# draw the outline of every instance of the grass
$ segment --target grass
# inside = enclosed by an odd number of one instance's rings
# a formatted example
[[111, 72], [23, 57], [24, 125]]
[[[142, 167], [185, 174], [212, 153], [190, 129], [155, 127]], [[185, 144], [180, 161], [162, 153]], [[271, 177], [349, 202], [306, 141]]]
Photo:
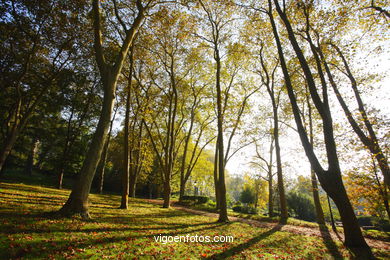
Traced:
[[385, 241], [390, 242], [390, 236], [389, 232], [387, 232], [376, 230], [363, 230], [363, 235], [370, 238], [377, 239]]
[[[228, 215], [231, 216], [255, 220], [263, 222], [278, 223], [279, 221], [279, 217], [270, 217], [258, 214], [250, 214], [235, 212], [228, 208]], [[381, 231], [377, 230], [362, 230], [364, 237], [390, 242], [390, 232]], [[298, 219], [292, 217], [288, 217], [287, 224], [296, 226], [314, 228], [319, 228], [319, 225], [317, 223]], [[215, 204], [211, 203], [202, 204], [186, 205], [191, 208], [204, 211], [216, 213]], [[337, 227], [338, 233], [343, 234], [343, 227]], [[326, 224], [327, 227], [330, 231], [332, 228], [330, 224]]]
[[[228, 209], [228, 215], [231, 216], [243, 218], [248, 219], [256, 220], [260, 221], [265, 222], [277, 223], [279, 221], [279, 217], [270, 217], [257, 214], [249, 214], [236, 212], [232, 211], [234, 210]], [[291, 225], [307, 227], [314, 228], [318, 228], [318, 224], [317, 223], [301, 220], [290, 217], [289, 217], [287, 221], [287, 224]], [[199, 204], [189, 205], [190, 208], [211, 212], [216, 212], [215, 205], [211, 203], [207, 203], [203, 204]], [[330, 229], [331, 227], [332, 226], [327, 227]]]
[[[18, 258], [35, 259], [82, 259], [86, 258], [99, 259], [105, 258], [122, 259], [221, 259], [229, 258], [242, 259], [322, 259], [334, 257], [340, 259], [349, 257], [348, 252], [339, 242], [324, 240], [320, 237], [299, 235], [287, 232], [279, 231], [280, 226], [276, 225], [270, 229], [255, 228], [247, 224], [234, 222], [226, 224], [217, 224], [215, 219], [209, 217], [196, 215], [173, 209], [164, 209], [140, 199], [131, 199], [129, 210], [119, 210], [120, 196], [90, 194], [92, 221], [84, 221], [78, 218], [47, 218], [41, 213], [58, 210], [65, 201], [70, 191], [18, 183], [2, 182], [0, 186], [0, 259]], [[155, 241], [154, 236], [165, 235], [201, 235], [205, 236], [226, 235], [235, 237], [233, 243], [161, 243]], [[385, 259], [390, 256], [382, 251], [376, 251], [376, 255]]]

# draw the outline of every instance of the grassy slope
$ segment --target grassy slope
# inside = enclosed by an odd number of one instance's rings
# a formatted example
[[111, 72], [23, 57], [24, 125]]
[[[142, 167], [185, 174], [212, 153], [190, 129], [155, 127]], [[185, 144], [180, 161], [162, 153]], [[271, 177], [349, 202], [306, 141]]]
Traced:
[[[115, 195], [91, 195], [91, 212], [94, 219], [87, 222], [76, 218], [60, 219], [49, 219], [42, 216], [42, 212], [57, 210], [67, 198], [69, 191], [22, 184], [1, 182], [0, 187], [0, 259], [24, 257], [29, 259], [40, 258], [73, 258], [78, 259], [91, 257], [97, 259], [105, 257], [117, 259], [121, 257], [125, 259], [139, 258], [154, 259], [177, 259], [222, 258], [232, 256], [239, 259], [274, 259], [278, 257], [282, 259], [323, 259], [332, 255], [338, 258], [348, 257], [348, 253], [338, 242], [326, 241], [319, 237], [304, 236], [280, 231], [276, 228], [270, 229], [255, 228], [242, 223], [217, 224], [214, 219], [208, 217], [195, 215], [172, 209], [163, 209], [139, 199], [131, 199], [129, 211], [117, 209], [121, 198]], [[154, 241], [154, 235], [229, 235], [234, 237], [234, 243], [170, 243], [164, 244]], [[375, 251], [377, 255], [386, 258], [386, 252]]]

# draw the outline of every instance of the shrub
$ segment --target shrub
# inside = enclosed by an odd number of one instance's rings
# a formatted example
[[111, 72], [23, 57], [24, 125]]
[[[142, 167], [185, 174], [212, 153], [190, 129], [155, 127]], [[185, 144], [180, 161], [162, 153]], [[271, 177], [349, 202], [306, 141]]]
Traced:
[[358, 217], [357, 218], [358, 222], [360, 226], [372, 226], [373, 224], [371, 219], [373, 218], [369, 216], [360, 216]]
[[390, 231], [390, 224], [388, 220], [373, 216], [358, 216], [358, 222], [360, 226], [373, 226], [377, 229], [387, 232]]
[[250, 206], [245, 206], [237, 205], [232, 208], [232, 210], [235, 212], [237, 212], [249, 214], [258, 214], [258, 209], [255, 208]]
[[390, 232], [390, 222], [388, 220], [384, 219], [383, 219], [378, 218], [373, 221], [374, 226], [379, 228], [381, 230], [386, 232]]
[[240, 205], [235, 205], [237, 206], [233, 206], [232, 209], [234, 212], [242, 212], [242, 206]]
[[241, 192], [240, 196], [240, 200], [241, 202], [246, 204], [247, 203], [254, 203], [256, 197], [253, 191], [253, 190], [248, 187], [245, 187]]
[[[185, 195], [187, 196], [183, 196], [182, 199], [183, 201], [187, 201], [191, 202], [192, 200], [193, 204], [203, 204], [208, 202], [209, 200], [210, 199], [206, 196], [191, 196]], [[190, 204], [192, 203], [187, 203]]]
[[198, 203], [203, 204], [203, 203], [207, 203], [209, 199], [207, 196], [197, 196], [198, 198], [197, 199]]
[[286, 197], [289, 210], [290, 210], [293, 216], [299, 219], [309, 221], [315, 221], [316, 217], [314, 204], [311, 199], [308, 195], [299, 193], [291, 192]]

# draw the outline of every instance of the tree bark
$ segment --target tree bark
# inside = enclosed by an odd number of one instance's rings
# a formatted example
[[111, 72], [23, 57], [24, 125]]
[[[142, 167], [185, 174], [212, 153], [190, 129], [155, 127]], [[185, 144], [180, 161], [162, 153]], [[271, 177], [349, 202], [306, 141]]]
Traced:
[[188, 150], [188, 146], [190, 141], [191, 136], [195, 118], [194, 107], [196, 103], [196, 99], [195, 97], [194, 103], [192, 107], [191, 112], [190, 126], [186, 137], [183, 151], [183, 155], [181, 164], [180, 175], [180, 184], [179, 201], [181, 202], [183, 198], [185, 191], [186, 178], [185, 177], [186, 159]]
[[215, 145], [214, 163], [214, 170], [213, 170], [215, 194], [215, 209], [219, 210], [220, 207], [219, 202], [219, 195], [218, 172], [218, 162], [219, 158], [218, 151], [218, 138], [217, 141]]
[[283, 179], [282, 167], [280, 150], [279, 139], [279, 130], [278, 113], [276, 103], [274, 99], [273, 100], [273, 105], [274, 127], [275, 149], [276, 154], [277, 168], [278, 188], [280, 204], [280, 209], [281, 213], [280, 220], [279, 222], [282, 224], [286, 224], [287, 222], [288, 215], [287, 208], [286, 196], [285, 195]]
[[329, 195], [327, 195], [327, 200], [330, 214], [331, 222], [332, 230], [336, 233], [337, 233], [337, 229], [335, 224], [334, 215], [333, 217], [333, 212], [330, 200]]
[[67, 133], [64, 146], [63, 149], [62, 156], [60, 162], [60, 166], [58, 172], [58, 181], [57, 185], [58, 189], [62, 189], [63, 180], [64, 172], [68, 156], [69, 149], [71, 136], [71, 123], [73, 118], [74, 112], [74, 107], [72, 107], [70, 116], [69, 117], [67, 124]]
[[136, 196], [136, 188], [137, 180], [137, 176], [136, 174], [132, 174], [130, 175], [129, 192], [129, 196], [133, 198], [137, 197]]
[[7, 137], [6, 136], [5, 141], [0, 152], [0, 171], [1, 171], [4, 165], [6, 160], [10, 153], [17, 139], [17, 137], [19, 133], [19, 129], [17, 127], [13, 127]]
[[218, 155], [218, 169], [219, 203], [219, 217], [218, 222], [229, 222], [227, 211], [226, 193], [225, 176], [225, 168], [224, 161], [225, 163], [224, 154], [223, 131], [223, 123], [222, 102], [221, 87], [220, 82], [221, 68], [221, 64], [219, 52], [217, 45], [214, 50], [215, 52], [215, 59], [217, 68], [216, 73], [217, 110], [217, 117], [218, 139], [217, 143]]
[[216, 200], [216, 209], [219, 210], [220, 206], [219, 190], [218, 173], [218, 163], [219, 159], [218, 150], [218, 140], [217, 140], [215, 149], [214, 164], [213, 176], [214, 178], [215, 196]]
[[112, 131], [114, 120], [115, 122], [116, 115], [118, 108], [118, 106], [116, 106], [113, 117], [112, 117], [108, 134], [107, 139], [104, 144], [104, 146], [96, 171], [96, 175], [98, 176], [97, 187], [99, 194], [102, 194], [103, 192], [104, 185], [105, 167], [107, 159], [107, 156], [111, 138]]
[[132, 83], [133, 65], [133, 53], [134, 45], [132, 44], [130, 48], [129, 59], [129, 72], [127, 89], [126, 98], [125, 123], [124, 121], [124, 155], [123, 168], [124, 170], [122, 176], [122, 193], [120, 209], [128, 209], [129, 183], [130, 176], [129, 169], [129, 133], [130, 103]]
[[269, 201], [268, 203], [269, 217], [272, 218], [274, 214], [273, 209], [274, 208], [273, 203], [273, 178], [272, 171], [270, 168], [268, 175], [268, 180], [269, 178], [268, 185], [269, 192], [268, 201]]
[[28, 157], [28, 158], [26, 162], [26, 174], [30, 176], [33, 174], [34, 160], [35, 156], [37, 152], [39, 142], [37, 138], [34, 138], [31, 147]]
[[170, 180], [171, 182], [170, 177], [164, 181], [163, 192], [163, 208], [168, 208], [170, 207], [171, 189]]
[[[312, 190], [314, 203], [316, 211], [316, 215], [317, 223], [321, 225], [325, 225], [325, 219], [323, 210], [320, 201], [318, 184], [317, 183], [317, 179], [313, 168], [311, 166], [311, 176]], [[311, 145], [314, 145], [313, 123], [312, 114], [312, 110], [309, 98], [309, 94], [306, 94], [306, 100], [308, 108], [309, 128], [309, 136]]]

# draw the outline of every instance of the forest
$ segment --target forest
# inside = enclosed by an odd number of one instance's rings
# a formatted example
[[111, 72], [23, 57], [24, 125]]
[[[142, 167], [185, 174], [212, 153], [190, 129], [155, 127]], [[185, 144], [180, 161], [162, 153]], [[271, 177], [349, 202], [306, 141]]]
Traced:
[[[0, 229], [0, 259], [66, 259], [70, 258], [157, 259], [390, 259], [389, 157], [390, 151], [390, 2], [385, 0], [128, 0], [5, 0], [0, 3]], [[234, 241], [168, 241], [168, 236], [185, 237], [219, 236], [232, 237]]]

